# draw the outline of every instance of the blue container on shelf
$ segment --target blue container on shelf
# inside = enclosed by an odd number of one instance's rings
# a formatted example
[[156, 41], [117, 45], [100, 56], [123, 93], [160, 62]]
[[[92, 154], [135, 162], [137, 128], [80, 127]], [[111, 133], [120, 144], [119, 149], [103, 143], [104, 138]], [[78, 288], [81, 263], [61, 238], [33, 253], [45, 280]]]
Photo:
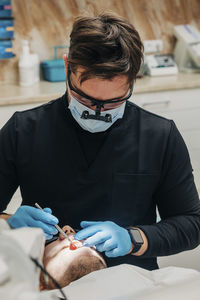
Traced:
[[14, 24], [13, 19], [0, 19], [0, 39], [6, 39], [13, 38], [14, 34]]
[[54, 46], [54, 60], [46, 60], [42, 61], [41, 66], [44, 80], [50, 81], [51, 82], [55, 82], [64, 81], [66, 80], [65, 69], [64, 60], [62, 59], [58, 59], [57, 56], [57, 49], [60, 48], [69, 48], [66, 46]]
[[0, 39], [0, 59], [6, 59], [11, 58], [15, 56], [13, 53], [12, 42], [11, 40], [7, 40], [3, 41], [3, 40], [1, 41]]
[[11, 1], [7, 0], [0, 0], [0, 17], [10, 17], [12, 14], [12, 10]]

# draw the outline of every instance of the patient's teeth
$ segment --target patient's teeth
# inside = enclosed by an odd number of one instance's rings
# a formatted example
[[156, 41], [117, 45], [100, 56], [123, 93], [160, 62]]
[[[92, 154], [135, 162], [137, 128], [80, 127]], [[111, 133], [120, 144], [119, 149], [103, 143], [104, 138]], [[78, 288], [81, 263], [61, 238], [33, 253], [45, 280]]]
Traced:
[[83, 246], [83, 243], [81, 241], [75, 240], [74, 239], [73, 244], [78, 248], [79, 248]]

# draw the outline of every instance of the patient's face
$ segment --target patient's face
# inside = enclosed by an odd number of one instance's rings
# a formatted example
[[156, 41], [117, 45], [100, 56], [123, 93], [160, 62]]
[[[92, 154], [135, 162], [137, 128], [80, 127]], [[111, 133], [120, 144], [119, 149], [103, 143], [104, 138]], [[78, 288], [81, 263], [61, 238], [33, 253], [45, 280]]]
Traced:
[[[51, 243], [45, 247], [43, 262], [44, 266], [49, 273], [53, 276], [62, 287], [67, 285], [72, 281], [77, 279], [95, 270], [102, 269], [106, 267], [105, 262], [98, 252], [94, 248], [84, 247], [82, 241], [75, 241], [75, 245], [77, 246], [77, 250], [70, 250], [70, 242], [66, 239], [60, 239], [59, 239]], [[73, 240], [75, 232], [73, 230], [70, 226], [64, 226], [63, 229]], [[54, 288], [51, 282], [51, 286], [48, 288]]]

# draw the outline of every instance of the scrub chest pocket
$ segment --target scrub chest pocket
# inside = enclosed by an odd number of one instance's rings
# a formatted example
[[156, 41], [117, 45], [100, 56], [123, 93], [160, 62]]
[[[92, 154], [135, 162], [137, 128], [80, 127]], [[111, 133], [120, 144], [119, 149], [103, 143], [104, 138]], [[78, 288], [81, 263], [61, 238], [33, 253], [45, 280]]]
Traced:
[[118, 173], [113, 175], [112, 194], [112, 208], [111, 208], [114, 219], [118, 224], [126, 226], [126, 225], [135, 224], [147, 214], [151, 209], [155, 209], [155, 204], [153, 200], [152, 196], [156, 188], [159, 178], [159, 174], [130, 174]]

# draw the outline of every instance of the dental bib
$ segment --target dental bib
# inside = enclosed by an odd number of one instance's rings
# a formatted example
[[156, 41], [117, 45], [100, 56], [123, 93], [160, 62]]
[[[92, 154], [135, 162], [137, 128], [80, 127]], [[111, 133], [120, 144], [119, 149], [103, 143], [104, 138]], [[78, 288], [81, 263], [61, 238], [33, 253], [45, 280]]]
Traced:
[[0, 247], [0, 299], [4, 299], [9, 300], [14, 299], [23, 300], [27, 299], [32, 300], [40, 300], [57, 299], [53, 293], [50, 297], [44, 293], [39, 291], [39, 283], [40, 271], [31, 260], [29, 256], [31, 256], [41, 262], [44, 248], [44, 235], [42, 230], [38, 228], [29, 228], [11, 229], [5, 220], [0, 220], [0, 240], [1, 238]]

